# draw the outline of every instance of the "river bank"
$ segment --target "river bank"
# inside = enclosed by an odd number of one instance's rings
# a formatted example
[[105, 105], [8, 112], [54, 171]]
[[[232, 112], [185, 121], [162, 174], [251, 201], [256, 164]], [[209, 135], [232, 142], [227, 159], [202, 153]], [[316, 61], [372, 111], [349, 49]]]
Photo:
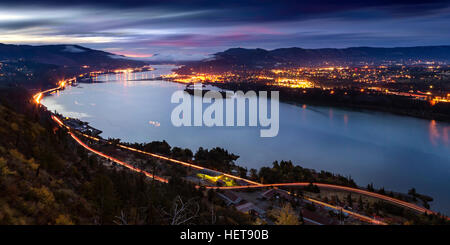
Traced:
[[363, 93], [358, 90], [354, 90], [334, 89], [332, 96], [328, 90], [316, 89], [300, 89], [280, 87], [269, 85], [250, 83], [206, 83], [226, 90], [237, 91], [280, 91], [280, 101], [287, 103], [302, 104], [318, 106], [330, 106], [338, 108], [354, 110], [367, 110], [383, 112], [399, 115], [431, 120], [437, 120], [445, 122], [450, 122], [450, 103], [439, 103], [435, 105], [430, 105], [428, 101], [414, 100], [403, 96], [387, 95], [375, 92], [371, 94]]

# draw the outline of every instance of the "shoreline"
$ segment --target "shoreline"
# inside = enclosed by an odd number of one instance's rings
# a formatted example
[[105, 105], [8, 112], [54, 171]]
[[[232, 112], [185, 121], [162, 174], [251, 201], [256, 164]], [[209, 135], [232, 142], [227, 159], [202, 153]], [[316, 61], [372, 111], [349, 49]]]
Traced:
[[[450, 115], [433, 113], [415, 110], [407, 111], [409, 110], [402, 110], [402, 109], [393, 107], [389, 108], [378, 105], [364, 104], [347, 103], [331, 101], [303, 98], [299, 97], [295, 98], [292, 98], [292, 94], [286, 94], [289, 93], [293, 93], [293, 91], [287, 91], [286, 93], [286, 88], [275, 87], [266, 85], [257, 85], [257, 87], [261, 87], [268, 91], [280, 91], [280, 102], [291, 104], [304, 104], [314, 106], [320, 106], [350, 110], [359, 111], [365, 111], [382, 112], [394, 115], [404, 116], [428, 120], [434, 120], [442, 122], [450, 122]], [[244, 92], [248, 91], [248, 89], [234, 89], [233, 86], [239, 86], [239, 84], [233, 83], [213, 83], [209, 82], [204, 84], [215, 86], [219, 88], [228, 90], [232, 91], [236, 91], [240, 90]], [[399, 98], [402, 99], [410, 99], [408, 98]]]
[[[427, 120], [433, 120], [450, 123], [450, 115], [438, 113], [415, 110], [408, 110], [399, 108], [382, 106], [374, 104], [364, 104], [346, 103], [314, 99], [300, 98], [302, 97], [292, 98], [292, 94], [288, 94], [294, 91], [286, 91], [286, 88], [266, 85], [256, 85], [256, 87], [263, 88], [263, 91], [280, 91], [280, 102], [288, 104], [299, 105], [321, 106], [361, 112], [367, 111], [370, 112], [381, 112], [393, 115], [409, 117]], [[226, 83], [202, 82], [202, 84], [214, 86], [218, 88], [235, 92], [237, 91], [241, 91], [245, 92], [252, 89], [245, 88], [236, 89], [235, 87], [245, 86], [249, 84], [241, 83]], [[160, 77], [161, 80], [181, 84], [185, 84], [187, 83], [174, 81], [174, 79], [168, 78]], [[399, 99], [410, 99], [406, 97], [399, 97]], [[158, 78], [153, 79], [142, 79], [145, 80], [157, 80]], [[389, 98], [387, 95], [381, 98]], [[261, 91], [257, 89], [254, 91]]]

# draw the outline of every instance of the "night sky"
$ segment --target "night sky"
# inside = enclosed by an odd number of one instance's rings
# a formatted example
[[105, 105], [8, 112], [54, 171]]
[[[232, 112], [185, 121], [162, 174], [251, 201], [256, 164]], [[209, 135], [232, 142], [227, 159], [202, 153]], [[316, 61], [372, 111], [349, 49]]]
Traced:
[[187, 60], [204, 58], [213, 53], [233, 47], [258, 48], [272, 49], [283, 47], [322, 48], [338, 48], [360, 46], [389, 47], [435, 45], [450, 45], [450, 1], [345, 1], [267, 1], [263, 0], [193, 1], [139, 1], [135, 0], [121, 1], [95, 1], [80, 0], [74, 3], [59, 1], [19, 1], [1, 0], [0, 5], [0, 43], [23, 44], [77, 44], [114, 53], [154, 60], [174, 59], [179, 60]]

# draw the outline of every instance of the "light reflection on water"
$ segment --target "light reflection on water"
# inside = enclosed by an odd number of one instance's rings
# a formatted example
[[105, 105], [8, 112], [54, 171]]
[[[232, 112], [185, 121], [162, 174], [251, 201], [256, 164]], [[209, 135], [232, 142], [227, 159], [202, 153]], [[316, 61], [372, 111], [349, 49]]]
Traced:
[[450, 129], [450, 126], [442, 126], [440, 125], [438, 126], [435, 120], [430, 120], [429, 127], [429, 139], [432, 144], [436, 146], [443, 144], [447, 146], [448, 146], [449, 142], [449, 138], [448, 134]]
[[[68, 88], [61, 92], [43, 99], [42, 103], [52, 110], [56, 110], [64, 115], [78, 115], [95, 127], [103, 131], [102, 137], [120, 138], [124, 141], [137, 142], [147, 142], [155, 140], [165, 140], [173, 146], [186, 147], [196, 151], [200, 146], [208, 148], [220, 146], [240, 156], [237, 163], [250, 169], [270, 165], [275, 160], [290, 160], [304, 167], [334, 172], [353, 177], [359, 185], [364, 185], [373, 182], [376, 186], [404, 192], [413, 187], [418, 191], [432, 196], [436, 200], [431, 207], [450, 214], [450, 143], [448, 139], [450, 124], [441, 122], [392, 115], [387, 113], [346, 110], [334, 108], [305, 105], [280, 104], [280, 127], [279, 136], [272, 138], [259, 138], [259, 128], [249, 127], [173, 127], [170, 120], [170, 113], [176, 105], [169, 102], [173, 91], [184, 89], [184, 85], [161, 81], [125, 81], [128, 76], [108, 76], [117, 82], [86, 84], [81, 84], [77, 87]], [[132, 80], [170, 72], [170, 67], [151, 72], [145, 75], [137, 73], [131, 76]]]

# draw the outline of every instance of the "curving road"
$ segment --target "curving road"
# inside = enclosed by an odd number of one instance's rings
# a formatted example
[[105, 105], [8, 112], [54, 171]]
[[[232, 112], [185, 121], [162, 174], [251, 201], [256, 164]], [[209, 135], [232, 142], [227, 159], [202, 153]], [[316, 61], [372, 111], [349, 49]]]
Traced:
[[[134, 167], [124, 162], [89, 147], [71, 132], [69, 132], [72, 138], [78, 143], [86, 149], [100, 156], [110, 160], [135, 172], [142, 173], [146, 175], [147, 177], [152, 178], [163, 183], [168, 183], [167, 179], [157, 176], [143, 170]], [[311, 202], [337, 210], [348, 214], [360, 220], [374, 224], [379, 225], [387, 225], [387, 223], [380, 221], [370, 217], [366, 216], [344, 209], [341, 207], [335, 206], [316, 200], [306, 197], [302, 197]], [[208, 189], [234, 189], [255, 188], [268, 187], [274, 185], [269, 185], [257, 184], [259, 185], [237, 186], [229, 188], [225, 187], [205, 186], [204, 187]], [[159, 158], [170, 161], [180, 163], [181, 165], [181, 161], [161, 156], [156, 154], [145, 152], [135, 149], [127, 147], [127, 148], [135, 150], [142, 153], [155, 155]], [[194, 167], [194, 165], [196, 169], [199, 169], [197, 165], [189, 164], [182, 162], [184, 166]], [[63, 123], [59, 119], [53, 116], [52, 118], [61, 125], [67, 127], [66, 125], [59, 123]], [[226, 174], [235, 178], [242, 179], [242, 178], [235, 176]], [[202, 186], [196, 185], [195, 188], [201, 188]]]
[[[339, 190], [346, 191], [360, 194], [380, 199], [405, 207], [409, 208], [422, 213], [433, 214], [437, 214], [435, 212], [417, 205], [384, 195], [355, 188], [343, 186], [329, 184], [319, 183], [311, 183], [321, 188]], [[298, 182], [296, 183], [285, 183], [267, 184], [263, 184], [243, 186], [219, 187], [205, 187], [211, 189], [248, 189], [253, 188], [276, 187], [303, 187], [312, 184], [308, 182]]]

